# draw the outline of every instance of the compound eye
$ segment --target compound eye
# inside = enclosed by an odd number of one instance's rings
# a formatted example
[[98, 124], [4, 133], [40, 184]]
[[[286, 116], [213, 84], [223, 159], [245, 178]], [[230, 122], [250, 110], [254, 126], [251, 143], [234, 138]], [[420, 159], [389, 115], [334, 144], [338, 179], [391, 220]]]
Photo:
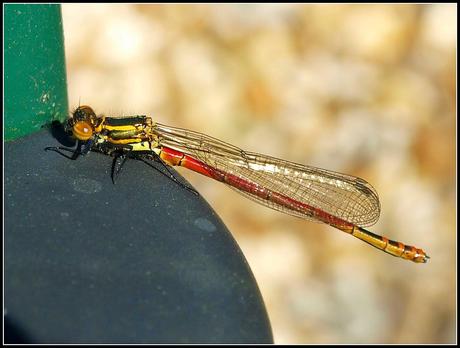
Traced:
[[92, 137], [93, 133], [93, 130], [91, 125], [87, 122], [83, 121], [80, 121], [74, 124], [72, 131], [73, 131], [73, 135], [79, 140], [84, 140], [82, 141], [88, 140]]

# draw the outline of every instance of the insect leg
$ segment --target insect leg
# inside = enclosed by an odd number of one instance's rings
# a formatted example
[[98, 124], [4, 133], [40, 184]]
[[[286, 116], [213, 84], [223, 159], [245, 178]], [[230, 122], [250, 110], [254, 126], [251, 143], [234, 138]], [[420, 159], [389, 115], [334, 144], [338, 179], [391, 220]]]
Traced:
[[116, 154], [115, 152], [115, 157], [113, 162], [111, 175], [113, 184], [115, 184], [116, 179], [119, 175], [129, 156], [129, 152], [117, 152]]
[[115, 184], [115, 182], [127, 160], [131, 156], [132, 150], [132, 145], [116, 145], [108, 143], [104, 143], [104, 145], [97, 148], [102, 152], [106, 154], [114, 156], [114, 159], [112, 165], [111, 176], [113, 184]]
[[[142, 155], [141, 155], [137, 158], [142, 161], [162, 174], [166, 176], [180, 186], [188, 190], [198, 196], [199, 194], [194, 188], [187, 185], [178, 180], [167, 164], [154, 152], [149, 152], [148, 154]], [[149, 161], [146, 159], [154, 160], [154, 161], [159, 163], [166, 169], [167, 173], [164, 172], [160, 170], [156, 167]]]
[[[46, 146], [45, 151], [52, 151], [56, 152], [62, 156], [69, 159], [74, 160], [76, 160], [80, 155], [84, 155], [88, 153], [91, 149], [92, 141], [85, 141], [87, 142], [78, 141], [78, 144], [76, 149], [69, 148], [63, 147], [47, 147]], [[66, 151], [72, 153], [70, 157], [61, 151]]]

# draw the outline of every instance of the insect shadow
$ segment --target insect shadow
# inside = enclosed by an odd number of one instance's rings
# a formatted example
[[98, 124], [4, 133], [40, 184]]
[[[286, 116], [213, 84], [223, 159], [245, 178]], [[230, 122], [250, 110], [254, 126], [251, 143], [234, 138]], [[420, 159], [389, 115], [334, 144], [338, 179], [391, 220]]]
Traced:
[[48, 123], [41, 127], [47, 129], [48, 131], [52, 136], [54, 138], [62, 145], [68, 147], [72, 147], [76, 146], [77, 142], [77, 140], [72, 136], [71, 132], [66, 131], [65, 126], [64, 124], [56, 120], [54, 122]]

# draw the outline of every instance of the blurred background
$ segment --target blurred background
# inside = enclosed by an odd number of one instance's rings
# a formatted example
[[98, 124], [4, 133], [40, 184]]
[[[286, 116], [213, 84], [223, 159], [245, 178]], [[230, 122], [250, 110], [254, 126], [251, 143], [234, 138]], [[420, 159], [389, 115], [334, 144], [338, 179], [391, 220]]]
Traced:
[[370, 231], [425, 249], [432, 259], [426, 264], [416, 264], [389, 256], [327, 225], [309, 222], [262, 207], [221, 184], [186, 170], [179, 169], [218, 213], [233, 234], [248, 261], [260, 288], [269, 314], [276, 343], [456, 343], [456, 95], [457, 5], [302, 5], [298, 4], [204, 5], [90, 5], [63, 4], [63, 15], [70, 105], [89, 104], [98, 112], [113, 115], [146, 114], [165, 124], [200, 131], [245, 149], [361, 177], [370, 182], [379, 193], [382, 210], [380, 220]]

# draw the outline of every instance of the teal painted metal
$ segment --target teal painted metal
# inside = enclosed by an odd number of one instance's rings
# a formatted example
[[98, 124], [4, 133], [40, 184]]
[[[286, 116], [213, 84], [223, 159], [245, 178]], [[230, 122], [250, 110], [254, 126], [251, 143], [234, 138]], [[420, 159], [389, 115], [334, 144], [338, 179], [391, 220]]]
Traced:
[[4, 9], [4, 101], [4, 132], [5, 140], [11, 140], [38, 131], [42, 126], [55, 120], [63, 120], [67, 117], [68, 111], [63, 29], [60, 5], [28, 4], [5, 4]]

